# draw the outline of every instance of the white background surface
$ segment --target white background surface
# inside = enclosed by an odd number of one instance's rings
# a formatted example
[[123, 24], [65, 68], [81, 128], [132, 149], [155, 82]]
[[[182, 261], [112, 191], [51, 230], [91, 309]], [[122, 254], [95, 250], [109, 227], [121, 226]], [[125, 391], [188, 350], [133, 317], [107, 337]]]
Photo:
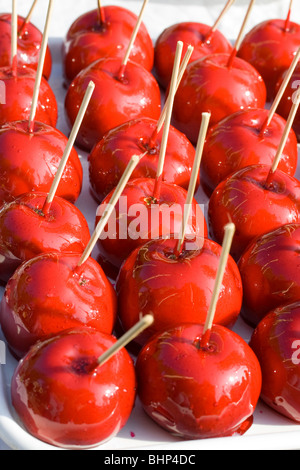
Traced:
[[[116, 439], [102, 447], [102, 449], [132, 449], [144, 447], [151, 449], [228, 449], [300, 449], [300, 427], [280, 416], [260, 403], [256, 410], [254, 425], [243, 438], [216, 439], [193, 443], [179, 441], [160, 429], [143, 414], [139, 406], [136, 407], [128, 424]], [[176, 0], [150, 0], [146, 10], [144, 21], [154, 41], [164, 28], [180, 21], [197, 21], [213, 25], [226, 0], [185, 0], [184, 2]], [[60, 49], [62, 41], [69, 27], [76, 18], [87, 11], [96, 8], [97, 0], [56, 0], [54, 10], [54, 14], [50, 30], [50, 43], [54, 63], [50, 83], [56, 95], [59, 106], [59, 115], [58, 128], [67, 135], [69, 131], [64, 120], [64, 95]], [[21, 442], [24, 448], [45, 449], [43, 444], [31, 439], [13, 420], [5, 405], [9, 403], [8, 391], [0, 390], [0, 432], [5, 442], [0, 440], [0, 450], [7, 450]], [[257, 0], [256, 4], [248, 24], [247, 30], [261, 21], [272, 18], [286, 18], [289, 1]], [[234, 39], [238, 33], [248, 4], [248, 0], [236, 0], [235, 4], [220, 26], [220, 30], [230, 39]], [[86, 154], [80, 153], [85, 174], [84, 187], [78, 205], [86, 216], [93, 231], [96, 203], [90, 197], [88, 187]], [[48, 1], [44, 0], [40, 1], [31, 21], [43, 31]], [[138, 14], [143, 0], [113, 1], [103, 1], [103, 5], [115, 4], [128, 8]], [[248, 341], [251, 330], [240, 320], [235, 329]], [[31, 5], [31, 0], [18, 0], [19, 13], [25, 17]], [[9, 364], [0, 367], [7, 382], [15, 363], [9, 357]], [[300, 0], [295, 0], [292, 20], [300, 22]], [[0, 0], [0, 12], [11, 12], [11, 2], [8, 0]], [[201, 193], [199, 202], [203, 202]]]

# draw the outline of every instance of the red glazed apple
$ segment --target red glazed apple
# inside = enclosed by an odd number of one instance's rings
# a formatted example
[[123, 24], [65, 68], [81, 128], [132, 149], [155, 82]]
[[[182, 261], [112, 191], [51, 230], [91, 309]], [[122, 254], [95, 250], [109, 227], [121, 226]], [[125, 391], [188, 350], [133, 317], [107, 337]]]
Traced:
[[112, 333], [116, 318], [116, 295], [114, 290], [99, 264], [90, 257], [80, 268], [76, 268], [80, 256], [73, 253], [45, 253], [23, 263], [15, 272], [7, 284], [0, 308], [0, 322], [2, 330], [10, 349], [17, 358], [23, 357], [35, 342], [69, 328], [84, 326], [92, 327], [101, 332], [108, 334]]
[[297, 302], [285, 306], [279, 307], [273, 311], [268, 313], [264, 319], [259, 323], [254, 332], [249, 344], [255, 353], [260, 363], [262, 371], [262, 386], [261, 397], [264, 402], [279, 413], [300, 424], [300, 343], [299, 339], [300, 321], [300, 304]]
[[[278, 112], [283, 118], [287, 119], [291, 110], [292, 105], [295, 98], [296, 100], [296, 93], [299, 88], [300, 84], [300, 65], [298, 65], [295, 70], [287, 86], [284, 94], [278, 107]], [[300, 142], [300, 112], [298, 111], [293, 122], [293, 128], [296, 134], [298, 142]], [[284, 80], [285, 72], [279, 79], [275, 89], [278, 90]]]
[[[64, 74], [68, 81], [72, 81], [78, 73], [97, 60], [109, 57], [116, 57], [123, 58], [138, 19], [134, 13], [122, 7], [112, 5], [101, 7], [101, 18], [98, 10], [91, 11], [81, 16], [72, 24], [67, 33], [63, 50]], [[145, 25], [142, 23], [140, 27], [132, 49], [130, 55], [131, 60], [138, 63], [149, 71], [151, 71], [154, 63], [154, 47], [150, 36]]]
[[291, 303], [300, 300], [300, 281], [299, 258], [300, 230], [300, 224], [287, 224], [255, 239], [247, 248], [241, 257], [238, 264], [243, 283], [243, 289], [244, 293], [243, 306], [241, 313], [246, 322], [255, 326], [272, 310], [286, 303]]
[[82, 254], [90, 238], [89, 228], [86, 219], [76, 206], [64, 199], [56, 196], [51, 204], [49, 211], [44, 214], [43, 208], [48, 194], [35, 192], [24, 194], [11, 203], [4, 204], [0, 211], [0, 279], [7, 281], [17, 267], [23, 262], [45, 252], [70, 252]]
[[[155, 238], [174, 236], [180, 232], [187, 196], [187, 191], [180, 187], [166, 182], [161, 184], [159, 201], [154, 198], [155, 179], [147, 178], [129, 180], [115, 208], [114, 214], [98, 241], [101, 259], [111, 264], [118, 271], [122, 264], [136, 248]], [[194, 198], [192, 206], [192, 212], [187, 231], [187, 236], [207, 237], [207, 225], [201, 208]], [[104, 200], [98, 210], [96, 221], [98, 223], [105, 207], [109, 202], [114, 192], [111, 192]]]
[[198, 135], [202, 112], [211, 112], [210, 128], [226, 117], [240, 110], [251, 108], [264, 108], [266, 103], [266, 88], [261, 76], [248, 62], [236, 57], [232, 58], [230, 67], [228, 64], [231, 58], [231, 54], [213, 54], [197, 60], [188, 65], [184, 76], [179, 86], [174, 102], [173, 125], [186, 135], [195, 144]]
[[[146, 118], [142, 118], [129, 121], [108, 132], [93, 149], [89, 156], [89, 174], [91, 187], [95, 197], [100, 201], [109, 194], [118, 183], [132, 156], [140, 153], [148, 152], [142, 159], [133, 173], [132, 178], [156, 177], [157, 169], [161, 147], [163, 130], [156, 134], [157, 120]], [[186, 137], [172, 126], [170, 126], [166, 151], [163, 174], [163, 181], [188, 189], [192, 169], [195, 157], [195, 148]]]
[[111, 58], [97, 61], [78, 74], [71, 84], [67, 93], [65, 103], [66, 116], [72, 127], [75, 120], [86, 89], [90, 81], [95, 82], [95, 90], [78, 135], [77, 144], [90, 151], [103, 137], [110, 130], [130, 120], [145, 117], [159, 119], [161, 108], [161, 96], [159, 87], [153, 75], [140, 65], [128, 60], [124, 73], [120, 75], [122, 59]]
[[[201, 183], [206, 193], [210, 195], [215, 188], [225, 179], [233, 173], [247, 166], [260, 164], [271, 165], [274, 159], [286, 125], [286, 120], [275, 113], [269, 125], [263, 133], [263, 128], [268, 116], [268, 110], [264, 109], [251, 109], [237, 112], [222, 120], [210, 129], [205, 143], [201, 165]], [[297, 140], [293, 130], [291, 130], [278, 167], [281, 170], [294, 177], [297, 168], [298, 156]]]
[[261, 75], [265, 82], [267, 88], [269, 101], [273, 100], [275, 93], [275, 86], [279, 77], [284, 71], [288, 69], [299, 47], [300, 41], [300, 25], [294, 22], [287, 21], [282, 19], [271, 19], [263, 22], [254, 27], [244, 38], [238, 52], [239, 57], [247, 61], [255, 67]]
[[[0, 127], [8, 123], [23, 120], [29, 120], [35, 84], [36, 72], [30, 68], [18, 67], [15, 74], [10, 66], [0, 68], [0, 76], [1, 90], [4, 90], [4, 97], [1, 97], [0, 114]], [[39, 95], [35, 119], [37, 121], [55, 127], [57, 123], [58, 115], [58, 107], [55, 95], [47, 81], [42, 77], [39, 91]]]
[[270, 183], [266, 183], [270, 172], [270, 167], [266, 165], [252, 165], [236, 172], [218, 185], [210, 198], [208, 214], [211, 235], [218, 243], [222, 243], [224, 226], [230, 221], [234, 223], [236, 229], [231, 248], [231, 254], [237, 260], [253, 239], [280, 226], [292, 223], [300, 223], [300, 182], [295, 178], [277, 169]]
[[[181, 253], [178, 258], [174, 253], [178, 241], [173, 239], [165, 240], [152, 240], [134, 251], [122, 265], [116, 286], [118, 297], [120, 323], [125, 332], [129, 329], [143, 316], [153, 313], [154, 319], [153, 325], [140, 335], [133, 342], [142, 347], [152, 334], [166, 330], [181, 323], [204, 323], [211, 299], [222, 248], [219, 244], [204, 238], [191, 241], [185, 239]], [[242, 303], [242, 287], [240, 275], [236, 264], [233, 259], [229, 256], [215, 317], [215, 323], [230, 327], [234, 325], [239, 314]]]
[[158, 38], [155, 45], [155, 70], [159, 83], [166, 89], [171, 80], [172, 72], [176, 49], [177, 41], [180, 40], [185, 44], [193, 45], [194, 49], [190, 62], [214, 53], [229, 53], [233, 50], [230, 43], [221, 32], [217, 30], [211, 33], [211, 27], [203, 23], [191, 22], [182, 22], [173, 25], [165, 29]]
[[124, 348], [112, 357], [109, 362], [97, 368], [97, 359], [117, 341], [114, 337], [97, 331], [91, 328], [80, 328], [65, 331], [33, 346], [29, 353], [18, 365], [12, 379], [11, 396], [15, 410], [28, 432], [37, 438], [53, 446], [70, 449], [89, 448], [97, 446], [114, 437], [126, 423], [134, 406], [136, 391], [136, 377], [132, 359]]
[[[17, 56], [17, 60], [19, 67], [25, 66], [34, 69], [32, 70], [37, 70], [42, 40], [43, 35], [31, 22], [24, 23], [25, 18], [18, 16], [18, 29]], [[0, 67], [10, 66], [11, 62], [11, 14], [0, 14]], [[43, 76], [48, 80], [50, 76], [52, 68], [52, 58], [50, 48], [47, 47], [43, 71]]]
[[261, 389], [261, 372], [259, 362], [251, 349], [239, 335], [217, 324], [213, 326], [209, 346], [203, 349], [200, 344], [204, 326], [197, 324], [184, 324], [160, 333], [151, 338], [139, 354], [136, 366], [139, 398], [146, 413], [163, 428], [176, 436], [186, 439], [198, 439], [231, 436], [235, 434], [244, 434], [252, 424], [254, 411], [258, 401]]
[[[8, 202], [25, 193], [34, 191], [49, 192], [68, 141], [66, 137], [58, 130], [43, 123], [35, 122], [33, 131], [29, 132], [29, 121], [21, 121], [6, 124], [0, 128], [0, 202]], [[82, 190], [83, 171], [80, 159], [74, 147], [69, 157], [56, 194], [74, 203], [78, 198]]]

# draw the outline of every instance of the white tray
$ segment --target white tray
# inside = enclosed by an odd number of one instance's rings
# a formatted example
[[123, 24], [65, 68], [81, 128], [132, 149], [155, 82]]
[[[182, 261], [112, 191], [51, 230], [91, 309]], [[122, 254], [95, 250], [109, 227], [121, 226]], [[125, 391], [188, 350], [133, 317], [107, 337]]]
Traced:
[[[254, 423], [245, 435], [236, 437], [190, 441], [183, 441], [175, 438], [155, 424], [143, 411], [138, 399], [135, 408], [127, 424], [118, 436], [95, 450], [173, 450], [177, 451], [204, 450], [293, 450], [300, 450], [300, 426], [279, 414], [259, 402], [254, 415]], [[17, 364], [6, 348], [6, 365], [0, 365], [0, 449], [29, 450], [59, 450], [34, 438], [28, 434], [16, 417], [10, 401], [10, 383], [12, 374]], [[193, 11], [202, 15], [199, 21], [211, 24], [224, 2], [219, 0], [211, 0], [203, 3], [211, 7], [199, 6], [199, 1], [189, 0], [183, 4], [177, 0], [149, 1], [145, 22], [154, 40], [165, 27], [180, 21], [197, 19]], [[58, 15], [54, 24], [50, 44], [53, 55], [53, 70], [50, 82], [56, 95], [59, 106], [59, 117], [58, 128], [68, 136], [69, 131], [64, 118], [64, 101], [65, 91], [62, 86], [62, 69], [60, 52], [62, 39], [72, 21], [84, 12], [95, 7], [96, 0], [66, 0], [56, 5], [56, 10], [62, 8], [63, 14]], [[92, 233], [94, 226], [94, 216], [98, 205], [90, 194], [88, 176], [87, 154], [79, 151], [84, 171], [84, 181], [83, 190], [77, 204], [88, 220]], [[270, 6], [272, 5], [272, 15], [286, 14], [286, 0], [257, 1], [261, 8], [249, 22], [249, 26], [269, 17]], [[245, 1], [241, 0], [223, 23], [223, 28], [234, 34], [245, 10]], [[234, 329], [238, 333], [247, 341], [250, 339], [252, 331], [240, 318]], [[47, 0], [40, 0], [43, 11], [35, 14], [33, 22], [43, 30], [45, 11]], [[142, 1], [126, 1], [127, 7], [138, 13]], [[204, 193], [200, 190], [197, 195], [199, 203], [207, 203]], [[27, 13], [31, 0], [20, 6], [21, 14]], [[0, 11], [7, 11], [7, 0], [0, 0]], [[121, 1], [113, 1], [105, 4], [125, 4]], [[64, 20], [66, 10], [70, 13], [68, 21]], [[157, 14], [161, 9], [168, 14]], [[300, 17], [299, 13], [295, 12], [295, 18]], [[0, 340], [4, 340], [0, 329]], [[0, 295], [4, 294], [2, 288]]]

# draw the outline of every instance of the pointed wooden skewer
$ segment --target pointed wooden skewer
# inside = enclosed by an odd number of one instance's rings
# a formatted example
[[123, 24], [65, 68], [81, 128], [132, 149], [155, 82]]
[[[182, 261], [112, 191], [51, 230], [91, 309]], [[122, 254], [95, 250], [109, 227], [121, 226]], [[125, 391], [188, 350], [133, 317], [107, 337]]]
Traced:
[[269, 111], [268, 116], [263, 125], [260, 134], [262, 136], [270, 124], [277, 109], [283, 95], [291, 78], [298, 63], [300, 58], [300, 46], [288, 70], [280, 87]]
[[190, 215], [192, 205], [192, 201], [194, 197], [199, 172], [202, 158], [204, 145], [208, 129], [211, 113], [202, 113], [202, 121], [197, 143], [195, 159], [194, 163], [186, 200], [185, 204], [185, 208], [180, 237], [174, 254], [177, 259], [182, 251], [183, 246], [186, 232], [187, 225]]
[[111, 199], [107, 205], [102, 216], [98, 223], [90, 240], [78, 263], [77, 268], [83, 265], [91, 254], [96, 244], [108, 221], [121, 195], [133, 172], [136, 167], [140, 161], [147, 153], [147, 152], [140, 155], [134, 155], [131, 159], [124, 172], [115, 190]]
[[98, 10], [99, 20], [101, 25], [105, 23], [105, 15], [101, 0], [97, 0], [98, 6]]
[[200, 347], [205, 348], [209, 346], [210, 333], [212, 328], [220, 292], [230, 252], [235, 231], [235, 225], [232, 223], [230, 223], [225, 226], [225, 232], [223, 242], [221, 255], [216, 278], [212, 297], [209, 308], [200, 342]]
[[110, 348], [98, 358], [97, 363], [97, 367], [101, 366], [114, 356], [115, 354], [123, 348], [130, 342], [134, 339], [147, 328], [151, 326], [154, 321], [154, 317], [151, 315], [146, 315], [133, 327], [126, 333]]
[[[155, 130], [151, 137], [149, 145], [151, 149], [151, 143], [153, 143], [160, 132], [163, 126], [166, 119], [167, 113], [170, 103], [170, 98], [171, 100], [170, 93], [167, 98], [162, 111]], [[177, 92], [187, 66], [189, 62], [194, 50], [193, 46], [189, 45], [188, 47], [185, 55], [180, 66], [176, 88], [176, 92]]]
[[54, 198], [60, 181], [62, 176], [69, 157], [76, 140], [79, 130], [85, 115], [86, 111], [95, 88], [95, 84], [91, 81], [88, 86], [76, 119], [74, 124], [70, 135], [62, 158], [59, 165], [54, 179], [47, 197], [42, 210], [43, 214], [47, 214], [50, 210], [51, 204]]
[[290, 132], [296, 115], [299, 108], [300, 102], [300, 87], [295, 94], [294, 101], [289, 114], [283, 134], [272, 165], [265, 185], [266, 188], [271, 187], [274, 174], [276, 171], [279, 163]]
[[220, 23], [227, 12], [231, 7], [235, 1], [236, 0], [228, 0], [226, 4], [220, 14], [211, 28], [203, 40], [203, 43], [209, 41], [209, 40], [213, 34], [217, 29]]
[[123, 59], [120, 70], [118, 74], [118, 79], [121, 80], [124, 76], [125, 69], [136, 38], [140, 27], [141, 25], [146, 6], [149, 0], [144, 0], [139, 16], [131, 37], [129, 44], [127, 48], [126, 53]]
[[12, 0], [12, 6], [11, 27], [11, 63], [13, 74], [15, 77], [17, 73], [17, 53], [18, 43], [17, 45], [18, 37], [18, 24], [17, 5], [16, 0]]
[[169, 94], [168, 105], [166, 112], [166, 116], [165, 120], [161, 145], [158, 163], [154, 188], [153, 195], [153, 199], [157, 201], [159, 200], [160, 196], [162, 177], [165, 159], [170, 127], [173, 109], [174, 100], [176, 92], [181, 58], [183, 47], [183, 43], [178, 40], [175, 56], [170, 88]]
[[21, 27], [19, 30], [18, 35], [21, 36], [23, 31], [25, 27], [30, 21], [33, 14], [35, 8], [39, 0], [34, 0], [34, 1], [26, 17], [25, 18]]
[[293, 0], [290, 0], [289, 8], [288, 13], [285, 24], [285, 32], [288, 32], [290, 28], [291, 20], [290, 22], [292, 8], [293, 6]]
[[254, 6], [255, 0], [250, 0], [250, 2], [243, 22], [239, 33], [237, 38], [232, 52], [230, 55], [227, 66], [228, 68], [231, 67], [233, 61], [236, 56], [241, 44], [246, 26], [251, 13]]
[[38, 104], [38, 100], [43, 71], [48, 42], [50, 23], [53, 7], [53, 0], [49, 0], [49, 2], [46, 20], [41, 47], [35, 83], [33, 97], [30, 114], [29, 121], [29, 132], [33, 132], [34, 125], [34, 121]]

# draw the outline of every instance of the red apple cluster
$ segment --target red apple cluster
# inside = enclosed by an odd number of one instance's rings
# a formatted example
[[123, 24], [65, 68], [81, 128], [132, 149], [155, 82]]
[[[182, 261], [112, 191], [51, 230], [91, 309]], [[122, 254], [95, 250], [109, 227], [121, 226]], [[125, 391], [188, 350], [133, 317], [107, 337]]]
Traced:
[[[57, 102], [47, 80], [51, 72], [51, 56], [48, 50], [34, 126], [27, 125], [36, 73], [36, 50], [42, 37], [30, 22], [24, 26], [20, 17], [18, 68], [9, 62], [10, 15], [0, 15], [1, 59], [0, 79], [6, 83], [7, 102], [0, 110], [0, 278], [6, 288], [0, 307], [0, 326], [12, 354], [19, 362], [12, 379], [11, 395], [14, 408], [28, 432], [45, 443], [68, 449], [93, 448], [116, 436], [130, 418], [137, 397], [148, 416], [165, 430], [183, 439], [204, 439], [245, 433], [251, 425], [259, 398], [289, 419], [300, 422], [299, 356], [299, 302], [300, 184], [295, 175], [298, 161], [297, 136], [291, 128], [278, 167], [273, 175], [270, 169], [286, 127], [292, 93], [288, 87], [280, 108], [267, 127], [266, 99], [289, 67], [300, 37], [297, 24], [278, 20], [264, 22], [247, 35], [238, 52], [220, 31], [200, 23], [179, 23], [164, 30], [154, 45], [143, 22], [139, 29], [128, 62], [122, 62], [138, 17], [125, 8], [109, 5], [80, 16], [69, 28], [64, 42], [63, 65], [66, 90], [65, 115], [72, 128], [90, 81], [96, 85], [77, 137], [77, 145], [88, 153], [90, 189], [100, 206], [94, 220], [97, 227], [133, 155], [142, 155], [122, 194], [128, 205], [124, 208], [120, 198], [115, 208], [116, 226], [112, 236], [98, 238], [99, 258], [80, 260], [92, 237], [85, 216], [75, 205], [82, 190], [83, 171], [77, 151], [73, 148], [51, 206], [46, 206], [47, 196], [68, 140], [57, 128]], [[159, 181], [156, 174], [163, 133], [156, 130], [161, 113], [162, 89], [168, 94], [177, 42], [194, 45], [194, 52], [176, 92], [163, 173]], [[196, 189], [204, 189], [209, 199], [207, 221], [195, 197], [191, 204], [191, 215], [180, 247], [175, 235], [180, 231], [195, 157], [195, 148], [203, 113], [210, 112], [211, 119]], [[236, 230], [220, 289], [213, 325], [207, 342], [204, 329], [221, 258], [224, 227], [232, 221]], [[102, 365], [99, 359], [125, 333], [150, 314], [154, 323], [131, 341], [131, 354], [123, 347]], [[255, 329], [249, 345], [233, 330], [240, 317]], [[268, 50], [257, 46], [266, 37], [278, 40], [273, 67], [267, 65]], [[129, 212], [136, 204], [145, 211], [139, 222], [139, 237], [130, 237], [129, 229], [138, 215]], [[175, 205], [181, 209], [180, 216], [165, 217], [164, 209]], [[115, 286], [105, 270], [108, 265], [114, 270]], [[149, 230], [154, 212], [159, 215], [153, 231]], [[125, 226], [127, 238], [120, 237]]]

